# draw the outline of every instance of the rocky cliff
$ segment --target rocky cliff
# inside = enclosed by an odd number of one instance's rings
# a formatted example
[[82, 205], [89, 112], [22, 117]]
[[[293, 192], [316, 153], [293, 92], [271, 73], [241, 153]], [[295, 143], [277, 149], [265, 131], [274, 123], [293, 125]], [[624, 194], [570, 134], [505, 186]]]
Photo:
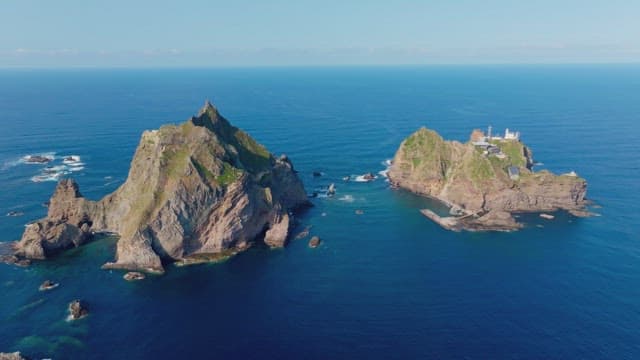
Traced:
[[113, 193], [98, 201], [87, 200], [82, 196], [76, 183], [71, 178], [60, 181], [50, 202], [47, 217], [28, 226], [16, 247], [16, 255], [25, 258], [43, 259], [56, 251], [82, 244], [96, 232], [113, 232], [119, 234], [115, 261], [104, 267], [163, 272], [163, 262], [205, 258], [209, 255], [233, 253], [246, 248], [258, 238], [273, 247], [283, 246], [288, 236], [293, 211], [308, 204], [307, 195], [287, 156], [275, 157], [246, 133], [230, 124], [208, 101], [198, 115], [179, 125], [166, 125], [157, 130], [144, 131], [134, 156], [126, 182]]
[[[437, 199], [449, 205], [453, 216], [443, 218], [427, 211], [426, 215], [450, 229], [487, 230], [512, 230], [522, 226], [514, 220], [513, 213], [551, 211], [562, 209], [584, 215], [587, 182], [574, 174], [555, 175], [547, 171], [532, 172], [532, 151], [518, 140], [490, 140], [483, 146], [476, 145], [472, 142], [462, 143], [454, 141], [446, 141], [434, 131], [422, 128], [403, 141], [395, 155], [389, 174], [390, 181], [395, 186]], [[475, 130], [471, 139], [483, 137]]]

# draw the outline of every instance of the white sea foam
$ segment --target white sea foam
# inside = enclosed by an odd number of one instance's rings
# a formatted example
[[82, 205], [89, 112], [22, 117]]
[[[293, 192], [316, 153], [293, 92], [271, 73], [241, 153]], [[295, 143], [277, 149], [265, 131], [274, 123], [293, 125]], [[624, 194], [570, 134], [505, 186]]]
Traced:
[[355, 201], [355, 198], [351, 195], [347, 194], [339, 198], [338, 200], [348, 202], [350, 203]]
[[[40, 170], [40, 174], [30, 177], [31, 182], [37, 182], [58, 181], [62, 176], [84, 170], [85, 163], [81, 162], [81, 157], [78, 155], [74, 155], [56, 156], [56, 152], [47, 152], [49, 153], [29, 154], [24, 156], [16, 163], [35, 164], [27, 160], [33, 156], [41, 156], [46, 158], [49, 160], [49, 164]], [[5, 168], [8, 166], [5, 163]], [[11, 166], [14, 164], [8, 164]]]
[[52, 174], [46, 174], [34, 176], [31, 179], [32, 182], [36, 182], [54, 181], [58, 181], [61, 175], [64, 175], [61, 173], [54, 173]]
[[353, 181], [358, 182], [370, 182], [375, 180], [376, 178], [377, 180], [377, 175], [376, 177], [375, 175], [373, 179], [366, 179], [365, 176], [366, 174], [362, 175], [353, 175], [352, 177]]
[[2, 166], [1, 170], [6, 170], [19, 164], [23, 163], [23, 159], [21, 158], [22, 159], [5, 161]]
[[80, 163], [81, 159], [82, 158], [78, 155], [68, 155], [63, 157], [63, 163], [66, 164], [75, 164]]
[[46, 174], [59, 173], [66, 171], [68, 169], [67, 166], [63, 165], [59, 165], [55, 166], [48, 166], [43, 169], [42, 172]]
[[47, 153], [33, 154], [28, 154], [22, 157], [18, 163], [29, 164], [37, 164], [42, 165], [42, 163], [37, 163], [27, 161], [33, 156], [40, 156], [46, 158], [50, 161], [54, 161], [56, 152], [45, 152]]
[[387, 159], [382, 162], [382, 165], [386, 166], [385, 167], [385, 169], [378, 172], [379, 175], [384, 178], [387, 179], [386, 181], [388, 182], [388, 174], [390, 170], [390, 168], [392, 164], [392, 159]]

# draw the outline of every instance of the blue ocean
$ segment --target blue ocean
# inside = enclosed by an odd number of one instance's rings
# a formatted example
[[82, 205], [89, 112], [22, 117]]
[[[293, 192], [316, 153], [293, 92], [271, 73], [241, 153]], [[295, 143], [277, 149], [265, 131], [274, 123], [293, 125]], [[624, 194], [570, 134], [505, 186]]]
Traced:
[[[19, 240], [25, 224], [47, 214], [44, 206], [60, 177], [75, 177], [84, 196], [97, 200], [123, 184], [142, 130], [187, 120], [209, 98], [228, 119], [277, 154], [287, 153], [310, 192], [336, 182], [336, 197], [313, 199], [314, 207], [301, 215], [294, 235], [307, 226], [324, 241], [317, 249], [308, 248], [307, 240], [291, 240], [287, 248], [275, 250], [255, 247], [222, 263], [168, 269], [166, 274], [135, 283], [122, 280], [123, 272], [100, 270], [102, 264], [114, 258], [115, 238], [105, 237], [26, 268], [0, 264], [0, 351], [18, 351], [33, 358], [74, 359], [210, 359], [639, 359], [640, 349], [640, 65], [509, 66], [159, 69], [0, 70], [0, 242]], [[492, 125], [494, 131], [519, 130], [541, 168], [560, 173], [573, 171], [588, 180], [588, 197], [598, 205], [596, 217], [578, 218], [559, 212], [554, 220], [526, 216], [527, 227], [519, 232], [499, 233], [447, 232], [421, 215], [419, 209], [434, 205], [412, 194], [390, 188], [382, 175], [372, 182], [342, 182], [344, 176], [383, 172], [403, 138], [424, 125], [451, 139], [466, 141], [472, 129]], [[90, 316], [75, 322], [66, 322], [67, 304], [76, 297], [88, 303]], [[53, 170], [23, 161], [25, 155], [51, 156]], [[62, 284], [50, 292], [37, 291], [45, 278]], [[70, 165], [62, 161], [70, 154], [79, 157]]]

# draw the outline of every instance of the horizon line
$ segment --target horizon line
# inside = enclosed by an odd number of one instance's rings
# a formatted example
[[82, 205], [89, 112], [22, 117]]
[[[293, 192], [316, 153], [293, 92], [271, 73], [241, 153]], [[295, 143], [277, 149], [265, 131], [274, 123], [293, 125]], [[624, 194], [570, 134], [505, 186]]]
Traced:
[[490, 67], [495, 66], [512, 66], [514, 67], [523, 66], [591, 66], [640, 65], [640, 60], [632, 61], [590, 62], [489, 62], [467, 63], [458, 62], [446, 63], [408, 63], [386, 64], [287, 64], [280, 65], [276, 64], [201, 65], [153, 65], [149, 66], [131, 65], [116, 65], [112, 66], [94, 65], [33, 66], [4, 66], [0, 65], [0, 70], [151, 70], [174, 69], [188, 70], [189, 69], [250, 69], [305, 68], [368, 68], [415, 67], [469, 67], [474, 66], [481, 67], [486, 66]]

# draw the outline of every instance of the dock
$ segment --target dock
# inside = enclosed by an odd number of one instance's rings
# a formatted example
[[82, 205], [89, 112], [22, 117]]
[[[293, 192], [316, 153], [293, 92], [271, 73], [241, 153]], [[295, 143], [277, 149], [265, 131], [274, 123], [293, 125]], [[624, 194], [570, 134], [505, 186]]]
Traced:
[[434, 212], [428, 209], [421, 209], [420, 212], [426, 217], [438, 224], [442, 227], [447, 230], [456, 231], [460, 231], [461, 229], [459, 222], [459, 217], [450, 216], [444, 217], [439, 216]]

